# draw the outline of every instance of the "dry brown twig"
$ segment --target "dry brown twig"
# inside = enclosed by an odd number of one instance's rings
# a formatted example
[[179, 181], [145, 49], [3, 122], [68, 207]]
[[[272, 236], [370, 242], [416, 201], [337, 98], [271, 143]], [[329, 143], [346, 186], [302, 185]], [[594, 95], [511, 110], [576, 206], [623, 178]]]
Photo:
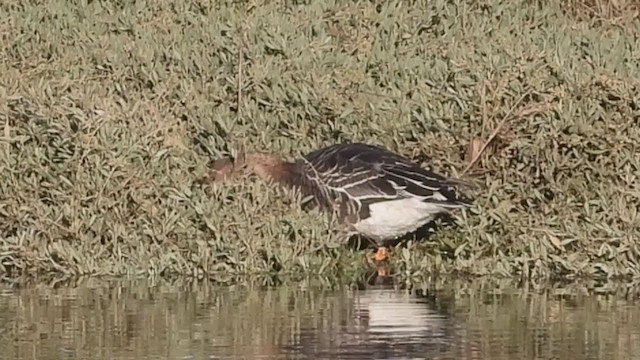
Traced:
[[515, 110], [530, 93], [532, 92], [528, 91], [520, 97], [507, 113], [485, 141], [480, 138], [475, 138], [470, 141], [468, 154], [470, 155], [471, 159], [469, 163], [463, 171], [462, 174], [466, 174], [478, 161], [491, 143], [493, 142], [503, 129], [508, 122], [514, 118], [521, 118], [540, 113], [548, 109], [549, 105], [545, 103], [541, 104], [534, 104], [524, 109], [514, 116], [511, 116]]

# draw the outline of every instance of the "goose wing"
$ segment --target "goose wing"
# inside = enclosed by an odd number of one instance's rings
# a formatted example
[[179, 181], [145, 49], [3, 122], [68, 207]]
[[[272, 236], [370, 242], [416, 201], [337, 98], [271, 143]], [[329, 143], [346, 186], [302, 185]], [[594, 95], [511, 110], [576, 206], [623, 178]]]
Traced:
[[416, 197], [426, 201], [433, 202], [454, 207], [464, 206], [452, 189], [453, 181], [424, 169], [406, 158], [382, 148], [367, 144], [355, 143], [333, 145], [313, 152], [307, 155], [302, 159], [304, 172], [308, 180], [316, 187], [333, 196], [346, 196], [350, 199], [361, 204], [370, 204], [381, 201]]
[[398, 195], [392, 184], [385, 180], [382, 169], [361, 156], [366, 155], [358, 152], [356, 148], [339, 144], [320, 149], [306, 155], [301, 162], [303, 172], [310, 186], [318, 190], [321, 196], [333, 199], [346, 196], [349, 200], [354, 200], [360, 203], [364, 201], [373, 202], [396, 199]]

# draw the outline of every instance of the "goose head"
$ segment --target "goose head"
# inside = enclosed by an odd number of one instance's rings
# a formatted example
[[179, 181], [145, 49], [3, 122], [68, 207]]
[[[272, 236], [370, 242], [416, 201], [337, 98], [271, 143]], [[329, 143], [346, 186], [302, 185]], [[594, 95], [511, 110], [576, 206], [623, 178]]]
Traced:
[[208, 175], [204, 180], [210, 182], [221, 182], [229, 180], [234, 180], [248, 177], [255, 176], [261, 179], [269, 179], [279, 181], [286, 178], [291, 175], [291, 163], [286, 162], [275, 154], [260, 152], [241, 153], [235, 159], [227, 158], [222, 158], [214, 161], [210, 168]]

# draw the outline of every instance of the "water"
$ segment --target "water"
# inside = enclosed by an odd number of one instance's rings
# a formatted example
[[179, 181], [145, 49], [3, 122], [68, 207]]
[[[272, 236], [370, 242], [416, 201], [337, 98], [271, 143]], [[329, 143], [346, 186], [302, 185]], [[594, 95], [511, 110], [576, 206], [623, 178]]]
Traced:
[[634, 296], [597, 295], [592, 291], [549, 290], [533, 292], [524, 290], [502, 291], [473, 290], [459, 286], [409, 291], [385, 287], [358, 289], [351, 287], [318, 288], [309, 286], [281, 286], [269, 289], [246, 285], [228, 287], [190, 284], [186, 285], [94, 282], [71, 287], [38, 285], [0, 289], [0, 359], [220, 359], [235, 358], [258, 359], [594, 359], [640, 359], [640, 307], [634, 303]]

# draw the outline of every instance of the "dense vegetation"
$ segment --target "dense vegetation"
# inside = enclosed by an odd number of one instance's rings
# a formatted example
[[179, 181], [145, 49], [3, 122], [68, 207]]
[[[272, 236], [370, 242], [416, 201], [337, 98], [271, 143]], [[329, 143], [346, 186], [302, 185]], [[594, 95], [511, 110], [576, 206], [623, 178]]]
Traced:
[[640, 156], [637, 143], [640, 136], [640, 23], [634, 2], [571, 1], [353, 2], [309, 1], [286, 5], [276, 2], [170, 1], [30, 1], [0, 3], [0, 269], [6, 277], [41, 273], [114, 275], [135, 274], [191, 274], [219, 279], [254, 274], [314, 274], [359, 276], [368, 270], [364, 252], [335, 244], [321, 215], [301, 209], [295, 193], [280, 194], [264, 182], [201, 186], [195, 181], [204, 175], [209, 160], [245, 149], [274, 151], [289, 159], [320, 146], [342, 141], [363, 141], [387, 146], [441, 173], [474, 181], [475, 210], [456, 214], [456, 226], [443, 227], [425, 241], [413, 241], [395, 251], [392, 261], [396, 273], [406, 278], [435, 272], [501, 276], [635, 278], [640, 275]]

